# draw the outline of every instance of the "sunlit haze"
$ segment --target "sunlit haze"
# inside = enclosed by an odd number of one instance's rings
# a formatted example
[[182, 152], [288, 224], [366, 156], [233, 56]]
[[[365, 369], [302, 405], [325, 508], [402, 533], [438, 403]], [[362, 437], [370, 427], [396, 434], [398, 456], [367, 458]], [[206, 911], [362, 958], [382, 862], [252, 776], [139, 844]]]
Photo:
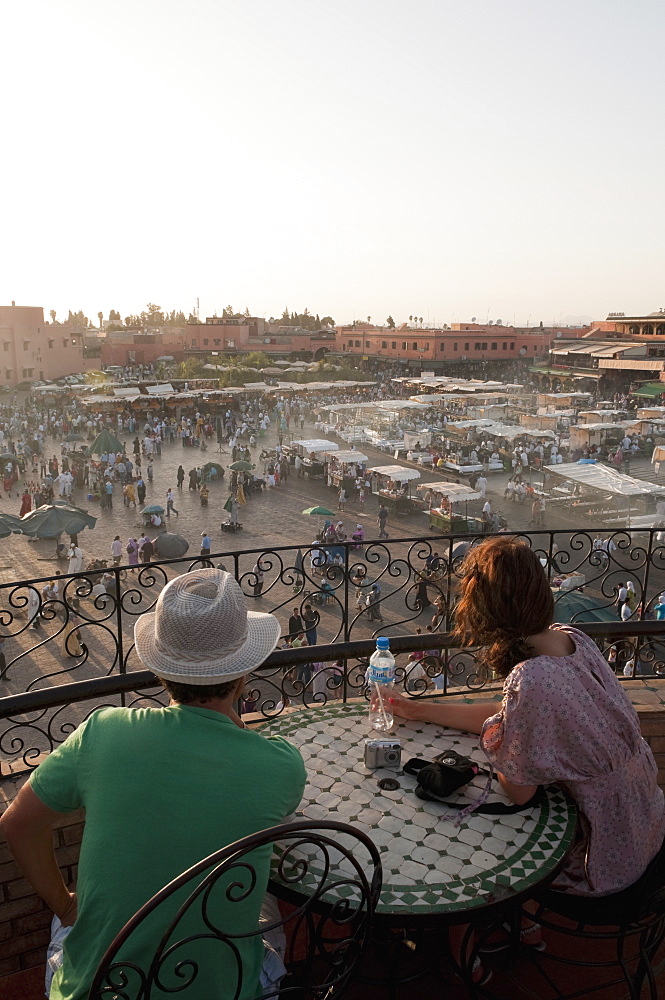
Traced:
[[601, 318], [611, 310], [642, 313], [663, 306], [665, 133], [663, 125], [665, 6], [658, 0], [565, 0], [553, 5], [537, 0], [478, 0], [474, 3], [349, 0], [233, 0], [27, 0], [2, 7], [2, 238], [0, 242], [0, 303], [73, 310], [139, 312], [150, 302], [190, 312], [199, 296], [202, 317], [231, 304], [265, 317], [304, 307], [342, 322], [371, 315], [375, 323], [416, 313], [433, 324], [472, 318], [531, 323]]

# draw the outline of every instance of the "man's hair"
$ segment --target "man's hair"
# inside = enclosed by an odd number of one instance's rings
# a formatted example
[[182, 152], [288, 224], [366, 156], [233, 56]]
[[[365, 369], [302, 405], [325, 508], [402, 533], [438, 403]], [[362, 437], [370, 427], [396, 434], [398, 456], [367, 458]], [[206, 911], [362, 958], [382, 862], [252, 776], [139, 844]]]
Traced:
[[216, 698], [225, 698], [234, 690], [238, 682], [237, 678], [231, 681], [208, 685], [191, 685], [160, 678], [165, 689], [176, 703], [185, 705], [195, 701], [207, 702]]

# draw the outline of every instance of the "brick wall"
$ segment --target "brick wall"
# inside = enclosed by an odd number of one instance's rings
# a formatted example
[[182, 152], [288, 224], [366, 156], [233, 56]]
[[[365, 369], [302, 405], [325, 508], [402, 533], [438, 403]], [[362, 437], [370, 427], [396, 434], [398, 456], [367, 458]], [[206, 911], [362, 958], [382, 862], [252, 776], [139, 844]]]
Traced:
[[[44, 964], [52, 915], [35, 895], [13, 861], [5, 842], [0, 842], [0, 977], [32, 968]], [[652, 749], [659, 768], [659, 784], [665, 791], [665, 705], [659, 703], [649, 705], [639, 704], [638, 700], [645, 690], [641, 682], [629, 682], [627, 686], [635, 704], [640, 720], [642, 733]], [[75, 882], [83, 824], [83, 812], [78, 812], [66, 818], [54, 831], [54, 844], [56, 857], [68, 886]], [[8, 804], [17, 793], [19, 784], [7, 781], [0, 788], [0, 799]], [[465, 700], [487, 700], [488, 692], [465, 696]], [[0, 983], [0, 997], [4, 993]]]
[[[50, 938], [50, 928], [52, 914], [35, 894], [30, 885], [22, 876], [3, 840], [0, 844], [0, 977], [45, 964], [46, 947]], [[83, 812], [73, 813], [55, 829], [53, 837], [56, 858], [68, 886], [75, 882], [83, 824]]]

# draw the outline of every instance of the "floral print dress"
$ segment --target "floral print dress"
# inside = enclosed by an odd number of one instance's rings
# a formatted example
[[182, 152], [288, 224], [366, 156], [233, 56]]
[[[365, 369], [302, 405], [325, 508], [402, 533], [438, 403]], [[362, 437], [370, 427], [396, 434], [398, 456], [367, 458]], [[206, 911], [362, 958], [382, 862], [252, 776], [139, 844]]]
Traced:
[[554, 889], [585, 895], [606, 895], [625, 889], [638, 879], [662, 845], [665, 834], [665, 807], [663, 793], [657, 785], [657, 767], [649, 747], [641, 735], [637, 713], [603, 656], [589, 637], [571, 626], [554, 626], [567, 634], [575, 645], [575, 652], [565, 657], [537, 656], [516, 665], [505, 680], [502, 710], [485, 721], [480, 744], [493, 766], [516, 785], [558, 784], [576, 801], [580, 816], [580, 835], [560, 874], [551, 885]]

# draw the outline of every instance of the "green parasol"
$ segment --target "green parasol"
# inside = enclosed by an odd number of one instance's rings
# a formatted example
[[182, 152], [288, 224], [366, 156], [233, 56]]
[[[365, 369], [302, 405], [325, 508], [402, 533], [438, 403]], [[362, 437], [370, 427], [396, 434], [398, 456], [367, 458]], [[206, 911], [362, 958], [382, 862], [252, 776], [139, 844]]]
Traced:
[[250, 471], [254, 469], [255, 465], [248, 462], [244, 460], [239, 460], [230, 465], [229, 468], [233, 471]]
[[43, 538], [56, 538], [64, 532], [68, 534], [76, 534], [87, 527], [91, 529], [95, 527], [97, 519], [85, 511], [67, 502], [57, 502], [53, 504], [43, 505], [25, 515], [17, 520], [17, 525], [21, 533], [30, 537]]
[[124, 453], [124, 447], [120, 441], [108, 430], [104, 428], [87, 450], [89, 454], [100, 454], [112, 452], [119, 453]]
[[220, 464], [212, 461], [205, 464], [201, 470], [201, 474], [204, 481], [208, 480], [211, 478], [222, 477], [224, 474], [224, 467]]
[[305, 515], [315, 516], [319, 516], [334, 517], [334, 513], [328, 509], [322, 506], [316, 506], [305, 509], [301, 513]]

